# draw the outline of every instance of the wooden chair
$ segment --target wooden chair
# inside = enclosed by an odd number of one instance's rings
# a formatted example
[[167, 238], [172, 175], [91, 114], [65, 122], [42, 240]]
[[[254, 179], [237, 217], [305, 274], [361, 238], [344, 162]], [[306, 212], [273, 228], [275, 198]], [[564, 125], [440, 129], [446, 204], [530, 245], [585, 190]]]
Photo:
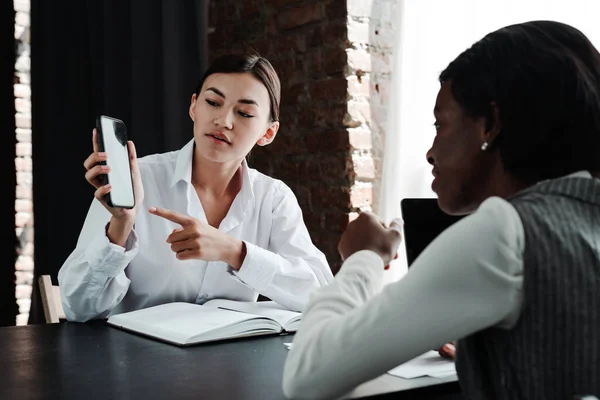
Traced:
[[66, 317], [62, 306], [59, 287], [58, 285], [52, 285], [52, 283], [50, 275], [40, 275], [38, 281], [42, 302], [46, 323], [59, 323], [61, 319], [66, 319]]

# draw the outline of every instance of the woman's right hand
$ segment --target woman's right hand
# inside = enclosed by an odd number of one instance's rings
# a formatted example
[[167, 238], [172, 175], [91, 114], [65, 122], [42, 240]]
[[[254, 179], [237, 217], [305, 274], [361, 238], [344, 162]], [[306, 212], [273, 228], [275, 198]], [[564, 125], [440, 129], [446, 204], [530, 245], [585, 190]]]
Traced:
[[110, 212], [114, 219], [124, 223], [133, 224], [137, 215], [137, 213], [143, 202], [144, 194], [134, 143], [128, 140], [128, 146], [134, 191], [135, 201], [135, 207], [131, 209], [109, 207], [104, 197], [111, 191], [111, 184], [104, 185], [103, 175], [107, 175], [111, 168], [106, 165], [101, 165], [100, 162], [105, 161], [109, 155], [103, 152], [99, 152], [97, 129], [94, 129], [92, 137], [93, 145], [93, 152], [84, 162], [84, 166], [87, 171], [85, 175], [86, 180], [96, 189], [94, 195], [99, 202]]
[[440, 355], [441, 356], [445, 358], [452, 359], [456, 358], [455, 357], [456, 347], [454, 340], [444, 345], [438, 349], [437, 350]]
[[380, 256], [386, 266], [396, 257], [398, 248], [401, 242], [401, 227], [397, 220], [392, 221], [389, 228], [385, 226], [381, 220], [373, 214], [367, 212], [363, 212], [353, 221], [348, 226], [346, 230], [343, 234], [338, 245], [338, 251], [343, 261], [356, 252], [363, 250], [371, 250]]

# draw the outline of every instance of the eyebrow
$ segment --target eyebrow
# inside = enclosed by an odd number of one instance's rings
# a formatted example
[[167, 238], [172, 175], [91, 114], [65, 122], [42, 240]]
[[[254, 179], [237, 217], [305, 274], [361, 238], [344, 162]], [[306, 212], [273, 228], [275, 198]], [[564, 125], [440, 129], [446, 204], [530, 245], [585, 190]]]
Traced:
[[[238, 103], [254, 105], [259, 106], [257, 102], [255, 100], [249, 99], [240, 99], [239, 98]], [[213, 92], [224, 99], [226, 99], [226, 96], [218, 89], [214, 87], [210, 87], [205, 90], [207, 91], [211, 91]]]

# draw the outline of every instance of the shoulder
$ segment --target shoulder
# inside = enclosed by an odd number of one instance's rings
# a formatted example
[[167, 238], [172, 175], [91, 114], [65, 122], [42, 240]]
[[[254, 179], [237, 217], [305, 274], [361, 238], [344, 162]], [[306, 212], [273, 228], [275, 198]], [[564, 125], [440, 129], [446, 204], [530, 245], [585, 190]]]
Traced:
[[153, 154], [142, 157], [138, 159], [138, 164], [142, 178], [142, 179], [146, 185], [151, 181], [164, 182], [171, 180], [176, 169], [178, 157], [180, 150], [170, 152]]
[[477, 216], [481, 219], [487, 220], [502, 224], [513, 223], [517, 220], [519, 220], [519, 216], [514, 206], [508, 201], [499, 197], [490, 197], [484, 201], [473, 215]]
[[491, 243], [501, 243], [508, 244], [517, 249], [522, 249], [524, 245], [524, 231], [522, 221], [515, 207], [508, 201], [499, 197], [490, 197], [484, 201], [474, 213], [461, 221], [457, 224], [470, 234], [480, 238], [483, 241], [488, 241]]
[[[522, 224], [518, 214], [512, 205], [504, 199], [496, 197], [491, 197], [484, 201], [475, 212], [452, 225], [433, 240], [431, 244], [422, 253], [424, 260], [438, 264], [441, 260], [445, 270], [451, 270], [453, 274], [460, 274], [470, 281], [479, 279], [483, 274], [489, 277], [497, 277], [507, 273], [512, 276], [521, 274], [523, 265], [522, 261], [525, 245], [525, 236]], [[419, 260], [420, 256], [415, 261], [415, 266]]]
[[138, 164], [142, 169], [142, 165], [147, 168], [151, 168], [154, 166], [158, 166], [177, 162], [178, 153], [179, 155], [180, 149], [175, 151], [153, 154], [145, 156], [138, 158]]
[[295, 196], [292, 190], [282, 181], [269, 176], [258, 171], [252, 168], [248, 168], [248, 172], [252, 183], [253, 190], [264, 194], [265, 195], [269, 195], [277, 199], [284, 197], [291, 197], [295, 199]]
[[155, 154], [142, 157], [138, 159], [138, 164], [142, 180], [145, 187], [149, 188], [153, 186], [160, 188], [170, 184], [176, 172], [178, 156], [181, 150]]

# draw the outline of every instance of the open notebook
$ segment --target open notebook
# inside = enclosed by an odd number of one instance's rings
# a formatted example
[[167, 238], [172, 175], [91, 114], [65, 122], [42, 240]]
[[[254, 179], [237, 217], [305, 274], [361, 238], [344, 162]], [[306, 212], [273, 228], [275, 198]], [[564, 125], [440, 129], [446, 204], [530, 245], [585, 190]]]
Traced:
[[108, 318], [107, 323], [113, 326], [181, 346], [187, 346], [200, 343], [249, 336], [269, 334], [277, 334], [296, 331], [300, 323], [301, 313], [290, 311], [272, 301], [262, 302], [242, 302], [218, 299], [209, 301], [202, 305], [181, 302], [169, 303], [130, 312], [114, 315]]

